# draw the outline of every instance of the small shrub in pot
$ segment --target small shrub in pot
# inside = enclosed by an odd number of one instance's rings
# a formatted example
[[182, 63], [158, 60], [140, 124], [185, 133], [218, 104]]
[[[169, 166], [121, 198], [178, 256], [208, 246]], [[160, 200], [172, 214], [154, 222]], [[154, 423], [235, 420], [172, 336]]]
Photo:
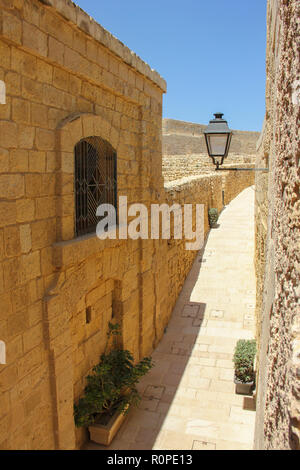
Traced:
[[[95, 424], [106, 427], [115, 415], [121, 414], [125, 415], [128, 411], [130, 406], [137, 406], [141, 398], [136, 386], [142, 376], [146, 374], [153, 366], [152, 358], [146, 357], [137, 364], [134, 364], [134, 359], [132, 355], [129, 351], [118, 348], [117, 343], [116, 336], [120, 334], [119, 325], [114, 325], [109, 323], [108, 339], [105, 352], [101, 356], [100, 363], [93, 368], [91, 374], [87, 376], [87, 384], [84, 390], [84, 394], [74, 406], [74, 417], [76, 427], [90, 427]], [[113, 346], [108, 353], [111, 340], [113, 340]]]
[[235, 375], [236, 393], [250, 395], [254, 385], [255, 379], [254, 363], [256, 352], [256, 340], [239, 340], [236, 345], [235, 351], [233, 359], [234, 364], [235, 368]]
[[209, 220], [209, 224], [211, 228], [216, 227], [217, 222], [219, 217], [218, 210], [215, 208], [211, 208], [210, 210], [209, 208], [208, 214]]

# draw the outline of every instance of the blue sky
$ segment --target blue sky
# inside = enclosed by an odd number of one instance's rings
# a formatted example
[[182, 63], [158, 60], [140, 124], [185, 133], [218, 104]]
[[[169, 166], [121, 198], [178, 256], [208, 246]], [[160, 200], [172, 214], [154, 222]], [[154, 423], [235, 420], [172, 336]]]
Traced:
[[77, 4], [92, 16], [105, 28], [124, 43], [152, 67], [158, 71], [167, 82], [168, 90], [163, 102], [163, 117], [206, 124], [215, 112], [222, 111], [233, 129], [261, 131], [265, 109], [265, 60], [266, 38], [266, 0], [105, 0], [75, 0]]

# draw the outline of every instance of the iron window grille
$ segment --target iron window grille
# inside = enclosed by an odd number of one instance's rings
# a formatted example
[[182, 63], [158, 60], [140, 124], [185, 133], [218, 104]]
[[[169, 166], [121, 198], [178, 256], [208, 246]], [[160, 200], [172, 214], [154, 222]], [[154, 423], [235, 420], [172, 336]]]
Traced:
[[100, 219], [96, 214], [97, 209], [99, 205], [108, 203], [113, 205], [117, 211], [117, 154], [109, 142], [98, 137], [88, 137], [78, 142], [75, 147], [75, 199], [76, 213], [75, 225], [76, 235], [80, 236], [96, 231], [96, 227]]

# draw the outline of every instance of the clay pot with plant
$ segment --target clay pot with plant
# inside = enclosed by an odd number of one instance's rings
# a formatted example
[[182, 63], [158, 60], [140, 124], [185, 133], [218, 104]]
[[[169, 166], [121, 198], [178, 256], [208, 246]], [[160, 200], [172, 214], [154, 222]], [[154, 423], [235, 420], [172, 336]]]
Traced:
[[256, 352], [256, 340], [239, 340], [236, 345], [235, 351], [233, 359], [235, 370], [235, 374], [236, 394], [251, 395], [255, 384], [255, 375], [254, 364]]
[[153, 366], [152, 358], [146, 357], [136, 364], [134, 364], [134, 359], [131, 353], [118, 347], [117, 336], [121, 334], [119, 325], [114, 325], [110, 323], [105, 351], [101, 356], [100, 361], [93, 369], [91, 374], [87, 376], [87, 384], [84, 390], [84, 394], [74, 406], [74, 416], [76, 428], [84, 426], [89, 428], [90, 436], [91, 440], [100, 444], [109, 445], [123, 422], [130, 408], [139, 404], [141, 397], [136, 387], [141, 377], [145, 375]]
[[211, 228], [216, 228], [217, 226], [217, 222], [219, 217], [218, 210], [216, 208], [212, 208], [208, 210], [208, 212], [209, 224]]

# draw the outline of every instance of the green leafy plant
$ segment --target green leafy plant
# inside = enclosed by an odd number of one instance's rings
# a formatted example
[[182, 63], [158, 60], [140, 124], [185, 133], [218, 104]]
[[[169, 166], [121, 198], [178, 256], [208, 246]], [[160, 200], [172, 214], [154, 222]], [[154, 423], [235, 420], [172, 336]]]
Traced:
[[217, 222], [219, 217], [218, 210], [216, 208], [212, 208], [208, 210], [208, 214], [210, 227], [213, 227]]
[[[116, 411], [125, 414], [128, 410], [129, 406], [137, 406], [141, 398], [136, 386], [142, 376], [144, 376], [154, 365], [150, 357], [146, 357], [140, 361], [137, 365], [134, 365], [134, 359], [132, 355], [129, 351], [118, 348], [117, 343], [117, 337], [120, 333], [119, 325], [114, 325], [110, 323], [106, 348], [100, 359], [100, 363], [93, 368], [92, 374], [87, 376], [87, 384], [84, 390], [84, 395], [74, 406], [74, 413], [75, 425], [78, 427], [91, 425], [97, 420], [106, 424], [110, 418]], [[112, 341], [113, 344], [112, 349], [107, 353]]]
[[255, 380], [254, 361], [256, 353], [256, 340], [239, 340], [236, 345], [233, 361], [235, 366], [235, 378], [239, 381], [243, 383], [249, 383]]

